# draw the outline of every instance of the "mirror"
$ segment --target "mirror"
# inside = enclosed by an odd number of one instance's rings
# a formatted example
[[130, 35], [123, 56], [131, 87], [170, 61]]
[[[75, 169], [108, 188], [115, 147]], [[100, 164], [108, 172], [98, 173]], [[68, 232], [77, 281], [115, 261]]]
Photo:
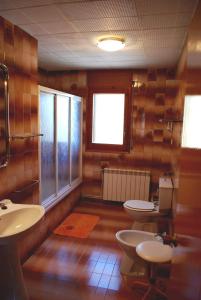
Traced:
[[10, 146], [9, 145], [9, 102], [8, 83], [9, 77], [8, 73], [8, 69], [4, 64], [0, 64], [0, 168], [3, 167], [7, 166], [9, 159]]

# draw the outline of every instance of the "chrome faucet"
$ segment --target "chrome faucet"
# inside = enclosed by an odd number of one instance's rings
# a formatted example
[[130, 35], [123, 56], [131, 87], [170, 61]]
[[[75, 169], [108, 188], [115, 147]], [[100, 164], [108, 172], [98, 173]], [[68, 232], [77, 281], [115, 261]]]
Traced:
[[165, 244], [170, 245], [170, 246], [175, 247], [176, 247], [178, 243], [177, 240], [175, 233], [173, 236], [172, 236], [166, 233], [167, 232], [161, 232], [163, 233], [158, 233], [154, 236], [156, 237], [160, 237], [162, 240], [164, 245]]
[[5, 203], [1, 202], [0, 203], [0, 208], [3, 209], [7, 209], [7, 207]]

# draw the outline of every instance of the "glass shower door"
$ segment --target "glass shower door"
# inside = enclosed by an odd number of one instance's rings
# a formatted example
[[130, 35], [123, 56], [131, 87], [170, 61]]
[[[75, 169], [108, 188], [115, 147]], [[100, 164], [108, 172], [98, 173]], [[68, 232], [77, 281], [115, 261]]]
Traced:
[[66, 96], [61, 95], [57, 95], [57, 151], [58, 173], [58, 192], [62, 191], [62, 189], [66, 188], [70, 183], [70, 163], [69, 146], [70, 148], [69, 139], [69, 116], [70, 102], [70, 98]]
[[81, 183], [81, 132], [82, 110], [81, 98], [76, 96], [71, 95], [44, 87], [40, 87], [40, 129], [43, 134], [40, 145], [41, 169], [40, 179], [41, 184], [40, 188], [41, 192], [41, 203], [48, 209], [52, 207], [71, 191]]
[[41, 139], [41, 152], [40, 150], [41, 155], [40, 160], [41, 158], [41, 200], [42, 202], [47, 199], [56, 195], [56, 177], [55, 172], [56, 168], [55, 153], [55, 143], [56, 145], [55, 136], [55, 127], [54, 123], [55, 109], [55, 95], [50, 93], [40, 92], [40, 124], [41, 132], [43, 133], [43, 137]]
[[81, 98], [76, 96], [74, 96], [71, 100], [71, 167], [71, 180], [72, 182], [77, 179], [80, 178], [80, 174], [81, 154]]

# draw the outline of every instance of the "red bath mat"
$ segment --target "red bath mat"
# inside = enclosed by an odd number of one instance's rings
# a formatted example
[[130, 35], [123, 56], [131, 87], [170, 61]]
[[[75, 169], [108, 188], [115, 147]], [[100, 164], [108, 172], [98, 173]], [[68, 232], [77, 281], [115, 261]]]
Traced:
[[76, 213], [72, 213], [54, 230], [54, 233], [59, 235], [66, 236], [82, 238], [87, 238], [93, 229], [100, 219], [99, 216], [84, 214]]

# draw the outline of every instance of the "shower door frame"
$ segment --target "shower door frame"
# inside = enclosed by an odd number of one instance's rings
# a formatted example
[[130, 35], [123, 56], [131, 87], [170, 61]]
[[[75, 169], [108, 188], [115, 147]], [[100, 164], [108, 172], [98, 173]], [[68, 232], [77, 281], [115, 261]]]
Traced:
[[[82, 183], [82, 134], [83, 116], [82, 111], [83, 113], [83, 105], [82, 98], [74, 100], [73, 98], [75, 95], [70, 94], [66, 93], [53, 89], [42, 86], [39, 86], [39, 96], [38, 98], [40, 102], [40, 92], [49, 93], [54, 95], [54, 114], [55, 144], [55, 179], [56, 193], [42, 201], [41, 186], [41, 140], [43, 137], [40, 138], [38, 149], [39, 151], [39, 174], [40, 180], [39, 189], [40, 203], [44, 206], [46, 211], [47, 211], [58, 203], [72, 191]], [[57, 95], [63, 96], [69, 98], [69, 118], [68, 123], [69, 127], [68, 128], [69, 150], [69, 175], [70, 183], [60, 190], [58, 190], [58, 154], [57, 131], [57, 107], [56, 103], [57, 99]], [[81, 108], [80, 115], [80, 143], [79, 160], [80, 158], [79, 167], [79, 176], [72, 182], [72, 174], [71, 141], [71, 109], [73, 101], [80, 101]], [[39, 101], [39, 115], [38, 122], [39, 130], [41, 130], [40, 122], [41, 120], [40, 105]], [[78, 97], [80, 96], [76, 96], [76, 98]]]

